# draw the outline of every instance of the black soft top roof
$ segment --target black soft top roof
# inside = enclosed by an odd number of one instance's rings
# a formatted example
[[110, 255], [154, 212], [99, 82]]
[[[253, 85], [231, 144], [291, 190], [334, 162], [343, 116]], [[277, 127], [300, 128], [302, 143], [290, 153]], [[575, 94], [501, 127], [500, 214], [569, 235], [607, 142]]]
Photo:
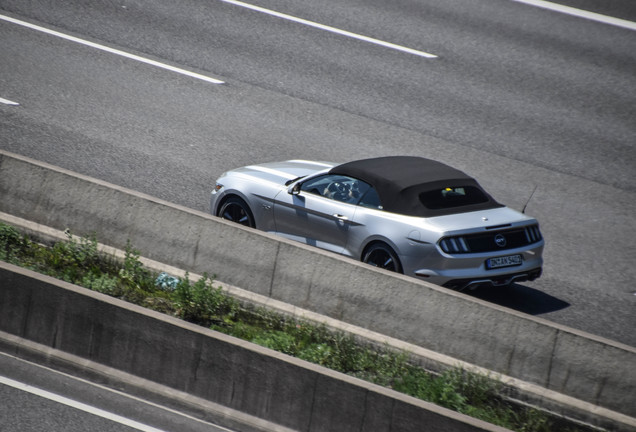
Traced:
[[[391, 212], [415, 216], [429, 217], [501, 207], [491, 196], [484, 191], [475, 179], [456, 169], [440, 162], [420, 157], [406, 156], [391, 156], [353, 161], [339, 165], [331, 169], [329, 173], [349, 176], [365, 181], [376, 189], [384, 209]], [[485, 201], [460, 207], [435, 209], [431, 209], [424, 206], [420, 199], [420, 194], [438, 189], [471, 186], [479, 189], [485, 195]]]

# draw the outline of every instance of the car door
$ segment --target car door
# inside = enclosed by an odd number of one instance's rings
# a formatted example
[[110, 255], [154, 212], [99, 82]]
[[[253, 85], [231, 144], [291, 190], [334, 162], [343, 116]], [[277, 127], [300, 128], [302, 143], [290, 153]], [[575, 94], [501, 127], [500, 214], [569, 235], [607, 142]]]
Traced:
[[339, 175], [326, 174], [321, 176], [312, 178], [302, 183], [295, 193], [291, 194], [283, 191], [277, 195], [274, 204], [274, 216], [276, 232], [288, 238], [335, 252], [342, 253], [347, 243], [350, 226], [356, 208], [355, 199], [352, 193], [352, 179]]

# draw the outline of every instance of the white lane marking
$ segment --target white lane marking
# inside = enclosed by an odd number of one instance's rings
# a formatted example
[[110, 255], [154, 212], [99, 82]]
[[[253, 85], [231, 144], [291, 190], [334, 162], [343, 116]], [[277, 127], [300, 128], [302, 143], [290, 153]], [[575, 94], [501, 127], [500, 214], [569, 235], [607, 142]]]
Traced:
[[9, 100], [1, 98], [0, 99], [0, 103], [8, 105], [17, 106], [19, 105], [19, 103]]
[[221, 430], [228, 432], [238, 432], [235, 430], [226, 428], [222, 426], [215, 424], [206, 421], [156, 403], [125, 393], [121, 391], [98, 384], [79, 377], [75, 376], [41, 365], [24, 360], [5, 353], [0, 352], [0, 356], [4, 357], [26, 364], [32, 367], [47, 371], [49, 373], [59, 375], [71, 380], [85, 384], [92, 387], [100, 389], [105, 392], [116, 394], [124, 398], [138, 402], [142, 404], [154, 407], [181, 417], [186, 418], [191, 421], [206, 425]]
[[110, 420], [130, 427], [145, 432], [164, 432], [163, 430], [155, 428], [98, 408], [52, 393], [0, 375], [0, 383], [53, 401], [57, 402], [88, 413]]
[[554, 11], [587, 19], [624, 28], [631, 30], [636, 30], [636, 23], [631, 21], [625, 20], [604, 15], [554, 3], [542, 0], [512, 0], [514, 1]]
[[359, 40], [382, 46], [415, 55], [427, 58], [437, 58], [438, 56], [433, 54], [417, 50], [365, 36], [325, 25], [314, 22], [260, 7], [235, 0], [220, 0], [226, 3], [242, 7], [273, 16], [309, 26]]
[[207, 76], [182, 69], [143, 57], [95, 43], [39, 26], [3, 15], [0, 15], [0, 19], [19, 25], [38, 31], [87, 46], [113, 54], [154, 66], [160, 68], [201, 80], [215, 84], [223, 84], [223, 81]]

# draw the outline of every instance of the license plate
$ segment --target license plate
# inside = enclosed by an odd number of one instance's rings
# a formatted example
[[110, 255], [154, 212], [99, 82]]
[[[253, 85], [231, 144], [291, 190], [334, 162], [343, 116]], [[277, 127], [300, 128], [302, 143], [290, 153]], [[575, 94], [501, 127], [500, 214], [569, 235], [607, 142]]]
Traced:
[[513, 255], [511, 256], [507, 256], [501, 257], [491, 258], [486, 261], [486, 269], [492, 269], [505, 267], [518, 266], [522, 264], [522, 255]]

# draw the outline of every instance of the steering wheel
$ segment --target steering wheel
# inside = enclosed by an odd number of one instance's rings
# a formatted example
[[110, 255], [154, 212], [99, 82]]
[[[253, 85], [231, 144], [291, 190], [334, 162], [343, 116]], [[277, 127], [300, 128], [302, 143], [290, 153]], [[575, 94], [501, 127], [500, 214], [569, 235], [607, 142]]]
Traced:
[[351, 187], [348, 184], [339, 182], [332, 182], [327, 186], [328, 196], [336, 200], [344, 201], [348, 200]]

